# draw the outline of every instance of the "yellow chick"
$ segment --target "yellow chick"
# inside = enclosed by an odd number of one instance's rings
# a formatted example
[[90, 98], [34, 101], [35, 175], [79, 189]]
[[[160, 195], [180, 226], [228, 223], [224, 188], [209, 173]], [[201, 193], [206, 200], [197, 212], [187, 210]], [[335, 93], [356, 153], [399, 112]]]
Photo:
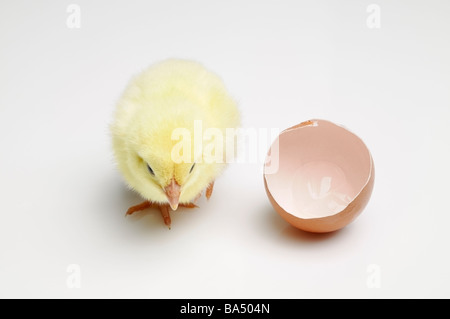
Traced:
[[[205, 189], [208, 200], [211, 195], [215, 179], [223, 170], [226, 165], [226, 129], [239, 127], [240, 116], [235, 102], [229, 95], [221, 79], [197, 62], [174, 59], [170, 59], [153, 65], [132, 79], [118, 102], [111, 128], [114, 154], [120, 171], [131, 189], [135, 190], [146, 200], [142, 203], [129, 208], [127, 215], [151, 207], [158, 207], [166, 225], [170, 228], [171, 221], [169, 207], [174, 211], [179, 207], [196, 207], [194, 203]], [[200, 124], [202, 132], [212, 129], [223, 134], [221, 138], [206, 136], [198, 136]], [[224, 154], [221, 161], [210, 161], [211, 155]], [[206, 145], [214, 145], [218, 148], [205, 154]], [[204, 141], [211, 143], [219, 141], [224, 143], [208, 144]]]

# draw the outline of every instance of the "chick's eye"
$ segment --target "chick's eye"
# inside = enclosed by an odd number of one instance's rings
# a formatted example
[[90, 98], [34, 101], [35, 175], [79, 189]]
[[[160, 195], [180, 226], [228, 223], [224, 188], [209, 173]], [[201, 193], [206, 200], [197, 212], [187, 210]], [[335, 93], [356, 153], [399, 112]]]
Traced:
[[148, 165], [150, 164], [147, 164], [147, 168], [150, 173], [154, 176], [155, 175], [153, 169]]
[[195, 162], [191, 167], [189, 173], [193, 173], [192, 172], [195, 166]]

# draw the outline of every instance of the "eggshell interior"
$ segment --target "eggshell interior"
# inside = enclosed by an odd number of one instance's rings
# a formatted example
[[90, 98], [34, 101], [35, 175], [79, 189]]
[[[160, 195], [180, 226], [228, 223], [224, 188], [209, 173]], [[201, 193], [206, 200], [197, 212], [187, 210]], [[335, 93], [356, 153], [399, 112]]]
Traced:
[[[297, 217], [304, 219], [320, 218], [337, 214], [346, 208], [362, 190], [369, 180], [371, 172], [371, 158], [369, 150], [360, 138], [346, 129], [327, 121], [321, 120], [312, 120], [295, 127], [283, 131], [270, 149], [268, 157], [272, 160], [266, 161], [265, 170], [265, 177], [268, 190], [279, 206], [287, 212]], [[278, 162], [278, 169], [267, 166]]]

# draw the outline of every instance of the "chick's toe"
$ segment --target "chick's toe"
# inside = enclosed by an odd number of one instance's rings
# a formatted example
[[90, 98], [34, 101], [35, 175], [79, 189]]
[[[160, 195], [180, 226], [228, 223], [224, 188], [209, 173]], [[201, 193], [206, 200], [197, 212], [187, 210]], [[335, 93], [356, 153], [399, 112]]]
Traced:
[[212, 194], [214, 185], [214, 182], [213, 182], [209, 184], [206, 190], [206, 198], [209, 200]]
[[127, 210], [126, 215], [126, 216], [131, 215], [136, 212], [139, 211], [141, 211], [147, 208], [152, 207], [152, 203], [148, 201], [145, 201], [137, 205], [131, 207]]

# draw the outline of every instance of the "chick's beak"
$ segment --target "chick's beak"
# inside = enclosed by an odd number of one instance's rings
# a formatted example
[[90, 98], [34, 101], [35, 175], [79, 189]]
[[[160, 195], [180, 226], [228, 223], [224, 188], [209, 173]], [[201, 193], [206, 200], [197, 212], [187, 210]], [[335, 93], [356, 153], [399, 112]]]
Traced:
[[173, 177], [170, 183], [164, 190], [169, 202], [170, 206], [172, 210], [176, 210], [178, 206], [179, 202], [180, 190], [180, 185], [176, 182], [174, 178]]

